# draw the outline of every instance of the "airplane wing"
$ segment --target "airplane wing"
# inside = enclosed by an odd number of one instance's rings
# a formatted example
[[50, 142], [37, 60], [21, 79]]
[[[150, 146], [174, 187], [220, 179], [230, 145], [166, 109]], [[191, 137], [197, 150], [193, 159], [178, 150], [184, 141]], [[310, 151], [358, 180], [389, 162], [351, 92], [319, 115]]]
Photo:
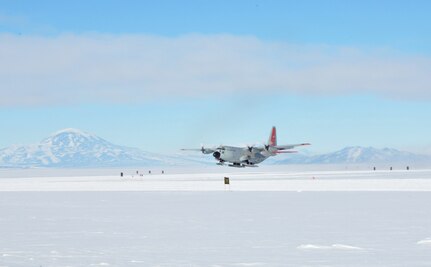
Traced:
[[281, 145], [273, 146], [278, 150], [283, 150], [292, 149], [299, 146], [303, 146], [310, 145], [310, 143], [302, 143], [300, 144], [295, 144]]
[[206, 148], [202, 147], [199, 149], [181, 149], [181, 151], [199, 151], [203, 153], [204, 154], [210, 154], [214, 152], [218, 149], [220, 148], [214, 148], [216, 149], [210, 148]]

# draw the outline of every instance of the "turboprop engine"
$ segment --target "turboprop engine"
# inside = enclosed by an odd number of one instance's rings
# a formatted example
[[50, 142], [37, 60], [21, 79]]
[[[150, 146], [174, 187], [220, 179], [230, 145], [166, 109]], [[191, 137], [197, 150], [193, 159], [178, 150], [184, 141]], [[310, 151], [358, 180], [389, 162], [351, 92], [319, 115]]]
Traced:
[[221, 156], [221, 153], [219, 151], [215, 151], [213, 154], [214, 158], [217, 158], [215, 159], [219, 160]]
[[263, 149], [260, 153], [264, 156], [268, 157], [269, 156], [275, 155], [277, 151], [277, 148], [273, 147], [269, 145], [264, 145], [264, 151]]

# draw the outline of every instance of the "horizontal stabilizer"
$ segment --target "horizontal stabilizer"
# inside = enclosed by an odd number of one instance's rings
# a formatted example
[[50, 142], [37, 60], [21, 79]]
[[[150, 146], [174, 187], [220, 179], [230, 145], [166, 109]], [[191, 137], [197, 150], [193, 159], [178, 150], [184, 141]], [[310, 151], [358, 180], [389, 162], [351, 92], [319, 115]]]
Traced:
[[274, 146], [276, 149], [281, 150], [292, 149], [296, 147], [301, 146], [312, 145], [309, 143], [302, 143], [300, 144], [294, 144], [284, 145]]

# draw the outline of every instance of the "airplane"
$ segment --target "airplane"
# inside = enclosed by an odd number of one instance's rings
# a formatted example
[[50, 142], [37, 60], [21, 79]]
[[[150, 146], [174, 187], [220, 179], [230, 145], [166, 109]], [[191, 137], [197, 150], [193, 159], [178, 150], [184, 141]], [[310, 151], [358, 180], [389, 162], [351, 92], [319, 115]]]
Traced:
[[258, 167], [257, 165], [265, 160], [269, 157], [284, 153], [296, 153], [297, 151], [289, 150], [296, 147], [310, 145], [309, 143], [294, 144], [282, 145], [277, 145], [276, 127], [272, 127], [272, 129], [269, 138], [268, 143], [260, 147], [252, 146], [241, 147], [229, 146], [219, 146], [215, 148], [206, 148], [203, 146], [199, 149], [180, 149], [186, 151], [200, 151], [204, 154], [212, 154], [214, 158], [218, 161], [216, 165], [223, 165], [226, 163], [231, 163], [227, 166], [234, 167]]

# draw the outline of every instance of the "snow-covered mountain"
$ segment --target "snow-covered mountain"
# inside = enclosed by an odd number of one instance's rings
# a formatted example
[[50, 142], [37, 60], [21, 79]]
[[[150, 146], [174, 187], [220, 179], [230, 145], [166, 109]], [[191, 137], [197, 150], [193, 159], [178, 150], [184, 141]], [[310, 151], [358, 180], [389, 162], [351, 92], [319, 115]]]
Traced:
[[353, 147], [347, 147], [335, 152], [313, 156], [300, 154], [294, 155], [287, 155], [284, 159], [276, 160], [274, 164], [350, 164], [373, 163], [400, 163], [431, 162], [431, 156], [419, 155], [390, 148], [379, 149], [371, 147], [365, 147], [355, 146]]
[[143, 151], [139, 149], [121, 146], [113, 144], [95, 135], [76, 129], [65, 129], [55, 133], [42, 141], [38, 144], [30, 145], [15, 145], [0, 150], [0, 166], [5, 167], [103, 167], [126, 166], [147, 166], [179, 164], [179, 159], [172, 158], [156, 154]]

